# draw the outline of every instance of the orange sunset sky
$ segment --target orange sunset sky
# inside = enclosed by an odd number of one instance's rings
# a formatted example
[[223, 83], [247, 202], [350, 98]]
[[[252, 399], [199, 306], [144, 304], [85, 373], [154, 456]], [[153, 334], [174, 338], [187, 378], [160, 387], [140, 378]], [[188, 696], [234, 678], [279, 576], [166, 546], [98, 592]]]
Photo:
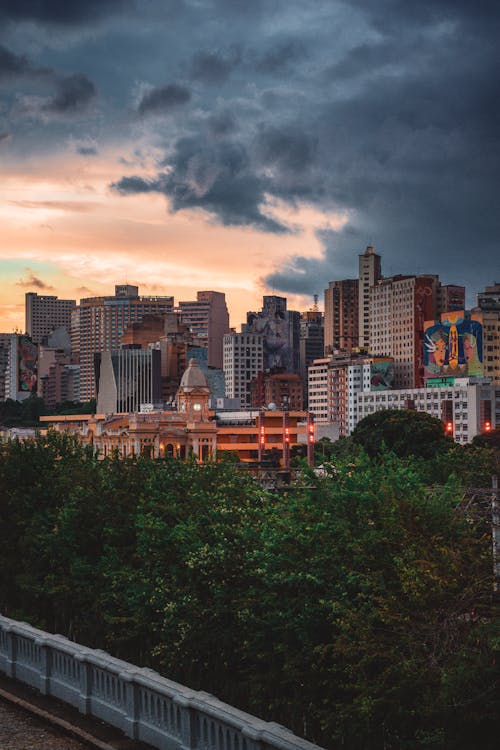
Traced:
[[[139, 285], [141, 293], [174, 295], [175, 301], [193, 299], [197, 290], [212, 289], [226, 292], [232, 326], [239, 328], [249, 310], [260, 309], [262, 295], [275, 292], [264, 284], [263, 276], [282, 264], [292, 254], [314, 257], [322, 256], [322, 248], [315, 234], [317, 229], [341, 227], [345, 220], [341, 214], [324, 213], [305, 203], [290, 205], [270, 199], [264, 210], [293, 229], [293, 233], [283, 236], [245, 227], [224, 227], [213, 222], [208, 214], [200, 209], [169, 213], [167, 198], [156, 194], [121, 196], [111, 191], [108, 184], [121, 175], [123, 168], [116, 153], [104, 154], [97, 160], [62, 150], [33, 160], [18, 160], [4, 171], [0, 192], [0, 211], [3, 237], [0, 255], [2, 290], [0, 309], [0, 331], [24, 330], [24, 292], [29, 291], [73, 299], [114, 293], [114, 284], [127, 282]], [[289, 309], [308, 309], [313, 303], [311, 296], [287, 294]], [[317, 292], [322, 300], [323, 283], [321, 279]]]

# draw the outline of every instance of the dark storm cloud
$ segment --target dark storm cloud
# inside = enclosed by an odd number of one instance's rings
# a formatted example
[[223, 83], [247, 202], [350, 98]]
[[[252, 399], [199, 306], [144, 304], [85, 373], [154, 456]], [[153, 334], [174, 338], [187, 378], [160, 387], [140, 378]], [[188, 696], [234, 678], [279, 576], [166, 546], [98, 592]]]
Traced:
[[74, 74], [58, 80], [56, 84], [56, 93], [41, 107], [44, 112], [56, 114], [71, 114], [80, 112], [86, 109], [96, 96], [97, 92], [94, 84], [84, 74]]
[[234, 133], [238, 130], [238, 125], [237, 120], [233, 112], [226, 110], [220, 112], [216, 112], [207, 119], [207, 125], [210, 133], [215, 136], [225, 136]]
[[127, 0], [2, 0], [0, 7], [0, 19], [19, 21], [26, 20], [65, 25], [71, 25], [93, 20], [121, 10], [132, 4]]
[[498, 4], [496, 0], [478, 0], [472, 3], [467, 0], [421, 0], [417, 3], [410, 3], [405, 0], [378, 0], [374, 3], [368, 3], [364, 0], [347, 0], [350, 6], [358, 6], [363, 12], [367, 14], [374, 28], [384, 31], [390, 30], [404, 32], [412, 25], [428, 26], [441, 21], [452, 21], [461, 25], [485, 25], [488, 29], [493, 24], [498, 24]]
[[26, 57], [25, 56], [17, 55], [3, 46], [0, 46], [0, 77], [18, 75], [22, 75], [27, 71], [31, 70], [31, 66]]
[[224, 225], [252, 226], [267, 232], [282, 233], [289, 231], [286, 227], [263, 213], [261, 208], [268, 185], [265, 179], [257, 175], [253, 169], [246, 149], [240, 144], [228, 141], [220, 141], [213, 144], [203, 143], [197, 138], [182, 138], [177, 142], [173, 156], [167, 161], [168, 171], [159, 174], [156, 179], [148, 180], [135, 176], [123, 178], [111, 186], [123, 194], [142, 192], [161, 192], [170, 199], [171, 210], [175, 212], [184, 209], [203, 209]]
[[0, 133], [0, 144], [1, 144], [6, 141], [11, 137], [10, 134], [11, 133]]
[[[293, 257], [266, 280], [279, 291], [317, 293], [331, 279], [356, 276], [357, 256], [371, 241], [383, 255], [385, 273], [437, 272], [446, 280], [471, 284], [497, 255], [500, 219], [496, 205], [500, 167], [499, 129], [500, 125], [499, 74], [497, 43], [500, 6], [492, 2], [469, 3], [464, 0], [422, 0], [416, 4], [401, 0], [328, 0], [307, 4], [294, 1], [252, 4], [230, 0], [209, 0], [180, 9], [167, 46], [162, 39], [161, 62], [179, 80], [193, 82], [197, 105], [177, 111], [191, 99], [189, 87], [176, 99], [174, 84], [144, 93], [137, 110], [140, 114], [173, 113], [161, 122], [141, 123], [154, 131], [155, 149], [163, 146], [164, 162], [152, 179], [126, 175], [113, 186], [123, 194], [155, 191], [167, 196], [172, 211], [201, 208], [220, 224], [250, 226], [272, 233], [286, 228], [267, 214], [266, 204], [280, 198], [293, 207], [304, 202], [326, 213], [346, 215], [343, 229], [317, 231], [325, 252], [323, 258]], [[159, 80], [151, 70], [134, 71], [135, 81]], [[219, 86], [215, 98], [213, 89], [199, 83]]]
[[267, 48], [263, 53], [255, 55], [255, 64], [257, 69], [262, 72], [272, 74], [281, 74], [290, 64], [299, 62], [306, 56], [306, 46], [301, 39], [294, 38], [275, 41], [272, 46]]
[[327, 69], [325, 76], [333, 80], [346, 80], [360, 76], [366, 76], [367, 72], [372, 75], [388, 65], [401, 66], [402, 61], [407, 59], [409, 51], [409, 42], [405, 39], [400, 47], [394, 43], [391, 47], [381, 42], [361, 44], [355, 47], [341, 60]]
[[212, 85], [219, 85], [225, 82], [233, 70], [238, 64], [240, 60], [240, 54], [237, 50], [233, 50], [226, 54], [216, 51], [205, 50], [195, 54], [191, 62], [190, 69], [191, 78]]
[[[321, 294], [327, 285], [329, 280], [352, 278], [357, 278], [357, 255], [363, 251], [367, 243], [367, 232], [350, 224], [340, 231], [325, 230], [317, 232], [319, 238], [327, 250], [323, 258], [311, 258], [303, 256], [296, 256], [292, 259], [283, 268], [268, 275], [262, 279], [263, 283], [269, 287], [295, 294], [306, 295]], [[377, 246], [377, 252], [381, 249]]]
[[258, 137], [257, 147], [260, 158], [264, 164], [275, 166], [283, 173], [298, 175], [308, 169], [314, 161], [317, 145], [315, 136], [301, 130], [297, 127], [289, 128], [285, 125], [279, 128], [272, 128], [263, 130]]
[[23, 76], [32, 77], [44, 76], [52, 74], [51, 70], [47, 68], [42, 68], [34, 66], [30, 60], [24, 55], [19, 55], [13, 52], [4, 46], [0, 45], [0, 78], [11, 78]]
[[161, 87], [157, 87], [152, 89], [143, 95], [137, 109], [138, 113], [142, 115], [151, 114], [165, 113], [177, 108], [188, 103], [191, 98], [191, 94], [188, 88], [177, 84], [168, 84]]
[[[374, 42], [355, 46], [325, 72], [334, 81], [358, 78], [357, 87], [336, 98], [335, 91], [318, 102], [305, 132], [318, 136], [317, 162], [323, 165], [320, 178], [325, 192], [316, 196], [321, 204], [348, 210], [350, 221], [340, 232], [325, 232], [320, 236], [325, 249], [324, 258], [292, 257], [287, 266], [269, 275], [265, 281], [280, 291], [313, 293], [330, 279], [356, 275], [357, 256], [371, 240], [384, 255], [385, 273], [437, 272], [448, 282], [476, 283], [498, 254], [499, 216], [495, 208], [500, 164], [498, 131], [500, 123], [499, 80], [496, 46], [491, 30], [497, 25], [499, 13], [496, 5], [489, 30], [476, 19], [473, 34], [462, 31], [471, 17], [469, 6], [447, 2], [412, 4], [390, 2], [377, 4], [377, 28], [390, 29], [391, 34]], [[384, 19], [381, 5], [397, 15], [400, 24]], [[441, 31], [428, 24], [437, 20], [449, 20]], [[408, 23], [414, 14], [420, 26], [418, 32]], [[473, 266], [470, 261], [472, 251], [477, 261]], [[387, 65], [398, 68], [386, 74]]]

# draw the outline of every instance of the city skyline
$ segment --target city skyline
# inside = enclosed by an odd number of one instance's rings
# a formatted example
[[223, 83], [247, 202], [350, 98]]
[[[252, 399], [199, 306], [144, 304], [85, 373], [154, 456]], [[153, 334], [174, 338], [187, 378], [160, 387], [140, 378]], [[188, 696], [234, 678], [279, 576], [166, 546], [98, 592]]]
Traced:
[[500, 276], [497, 244], [500, 222], [495, 203], [498, 166], [496, 33], [500, 16], [497, 5], [425, 0], [416, 7], [394, 0], [373, 2], [255, 3], [180, 0], [170, 3], [118, 0], [65, 3], [49, 0], [43, 3], [6, 3], [0, 10], [0, 130], [2, 245], [0, 249], [0, 331], [24, 327], [24, 292], [31, 291], [70, 299], [113, 294], [114, 283], [138, 284], [141, 293], [174, 295], [176, 301], [194, 299], [197, 289], [225, 291], [233, 327], [239, 328], [249, 310], [258, 310], [265, 293], [287, 297], [289, 309], [307, 310], [333, 279], [357, 278], [357, 256], [371, 243], [383, 258], [383, 275], [437, 273], [443, 282], [466, 285], [468, 306], [475, 304], [475, 294]]

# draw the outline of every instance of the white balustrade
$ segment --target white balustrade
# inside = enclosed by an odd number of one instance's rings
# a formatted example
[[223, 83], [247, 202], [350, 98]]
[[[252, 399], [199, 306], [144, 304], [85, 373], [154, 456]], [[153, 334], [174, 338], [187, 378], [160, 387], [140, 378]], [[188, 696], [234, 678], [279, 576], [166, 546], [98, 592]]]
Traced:
[[44, 694], [56, 697], [77, 708], [82, 713], [92, 715], [122, 730], [126, 736], [143, 741], [161, 750], [320, 750], [317, 746], [296, 736], [279, 724], [265, 722], [251, 715], [234, 708], [203, 692], [197, 692], [163, 677], [152, 670], [141, 668], [114, 658], [102, 651], [89, 649], [73, 642], [60, 635], [51, 635], [23, 623], [0, 616], [0, 672], [34, 687]]

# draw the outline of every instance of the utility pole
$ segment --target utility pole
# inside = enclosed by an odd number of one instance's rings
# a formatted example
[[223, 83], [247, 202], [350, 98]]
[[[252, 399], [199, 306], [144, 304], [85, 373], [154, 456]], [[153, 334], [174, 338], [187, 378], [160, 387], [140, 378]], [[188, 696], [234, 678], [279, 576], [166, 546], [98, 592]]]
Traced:
[[493, 565], [493, 587], [495, 595], [498, 596], [500, 589], [500, 511], [498, 493], [498, 478], [495, 474], [492, 478], [492, 543]]

